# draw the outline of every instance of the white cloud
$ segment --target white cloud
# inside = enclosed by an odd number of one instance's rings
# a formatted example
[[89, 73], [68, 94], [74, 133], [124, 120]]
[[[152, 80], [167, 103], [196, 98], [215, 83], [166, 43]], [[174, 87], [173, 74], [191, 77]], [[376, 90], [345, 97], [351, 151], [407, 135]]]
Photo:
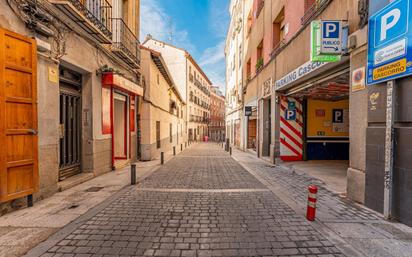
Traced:
[[200, 58], [199, 63], [201, 66], [212, 65], [216, 64], [225, 60], [224, 47], [225, 49], [225, 41], [223, 40], [220, 42], [215, 46], [206, 49], [203, 53]]
[[223, 40], [216, 45], [212, 47], [206, 49], [201, 56], [199, 60], [199, 64], [207, 75], [214, 85], [219, 87], [223, 93], [224, 92], [226, 82], [225, 77], [225, 58], [224, 51], [225, 41]]
[[[227, 2], [220, 0], [211, 0], [210, 7], [208, 11], [208, 25], [210, 32], [214, 34], [214, 38], [220, 40], [217, 45], [205, 49], [200, 55], [199, 64], [212, 82], [224, 92], [226, 83], [225, 72], [225, 62], [224, 49], [225, 43], [224, 39], [226, 35], [227, 25]], [[141, 0], [140, 6], [141, 20], [141, 40], [143, 41], [147, 34], [151, 34], [155, 38], [171, 43], [178, 47], [184, 48], [194, 56], [198, 55], [197, 48], [191, 43], [187, 30], [179, 29], [173, 24], [173, 20], [162, 7], [159, 0]], [[172, 40], [170, 40], [171, 33], [172, 31]]]
[[141, 0], [140, 6], [141, 22], [141, 41], [143, 41], [147, 34], [151, 34], [155, 38], [163, 41], [168, 42], [178, 47], [186, 49], [191, 52], [196, 50], [195, 46], [190, 42], [187, 31], [177, 29], [173, 22], [173, 18], [166, 14], [166, 13], [157, 0]]

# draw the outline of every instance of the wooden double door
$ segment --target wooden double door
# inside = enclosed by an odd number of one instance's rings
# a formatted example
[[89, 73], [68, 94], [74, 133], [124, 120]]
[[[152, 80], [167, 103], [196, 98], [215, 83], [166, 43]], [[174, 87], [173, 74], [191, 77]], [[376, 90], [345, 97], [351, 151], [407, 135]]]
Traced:
[[37, 98], [36, 75], [37, 54], [36, 45], [34, 40], [4, 29], [0, 28], [0, 203], [32, 194], [38, 190], [38, 151]]

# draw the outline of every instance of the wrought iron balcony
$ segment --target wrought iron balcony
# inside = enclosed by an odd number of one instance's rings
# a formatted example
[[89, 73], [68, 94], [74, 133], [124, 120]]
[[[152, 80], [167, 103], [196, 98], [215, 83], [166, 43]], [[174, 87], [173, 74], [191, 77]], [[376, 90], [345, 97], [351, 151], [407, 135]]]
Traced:
[[316, 0], [305, 12], [302, 18], [301, 17], [301, 22], [302, 26], [303, 26], [311, 22], [317, 15], [319, 13], [329, 4], [331, 0]]
[[73, 21], [83, 30], [95, 39], [100, 43], [105, 44], [110, 44], [112, 39], [112, 7], [107, 0], [49, 0], [52, 4]]
[[121, 18], [112, 18], [113, 34], [113, 39], [112, 50], [115, 54], [129, 65], [134, 68], [138, 68], [140, 65], [140, 56], [139, 41], [135, 35]]

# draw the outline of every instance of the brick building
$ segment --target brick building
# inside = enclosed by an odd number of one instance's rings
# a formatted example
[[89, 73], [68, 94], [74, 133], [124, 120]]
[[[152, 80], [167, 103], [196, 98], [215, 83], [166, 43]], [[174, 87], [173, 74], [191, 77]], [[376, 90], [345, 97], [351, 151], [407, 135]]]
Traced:
[[209, 139], [213, 141], [224, 141], [225, 137], [225, 99], [218, 87], [211, 87], [210, 107], [210, 111], [209, 134]]

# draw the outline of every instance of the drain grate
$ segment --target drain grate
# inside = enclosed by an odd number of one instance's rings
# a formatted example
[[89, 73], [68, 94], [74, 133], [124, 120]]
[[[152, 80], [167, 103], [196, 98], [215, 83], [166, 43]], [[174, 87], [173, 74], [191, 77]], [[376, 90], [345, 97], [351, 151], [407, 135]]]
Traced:
[[69, 209], [74, 209], [80, 206], [78, 205], [80, 204], [76, 204], [74, 203], [67, 208]]
[[105, 187], [91, 187], [87, 189], [86, 188], [85, 192], [97, 192], [104, 188]]

